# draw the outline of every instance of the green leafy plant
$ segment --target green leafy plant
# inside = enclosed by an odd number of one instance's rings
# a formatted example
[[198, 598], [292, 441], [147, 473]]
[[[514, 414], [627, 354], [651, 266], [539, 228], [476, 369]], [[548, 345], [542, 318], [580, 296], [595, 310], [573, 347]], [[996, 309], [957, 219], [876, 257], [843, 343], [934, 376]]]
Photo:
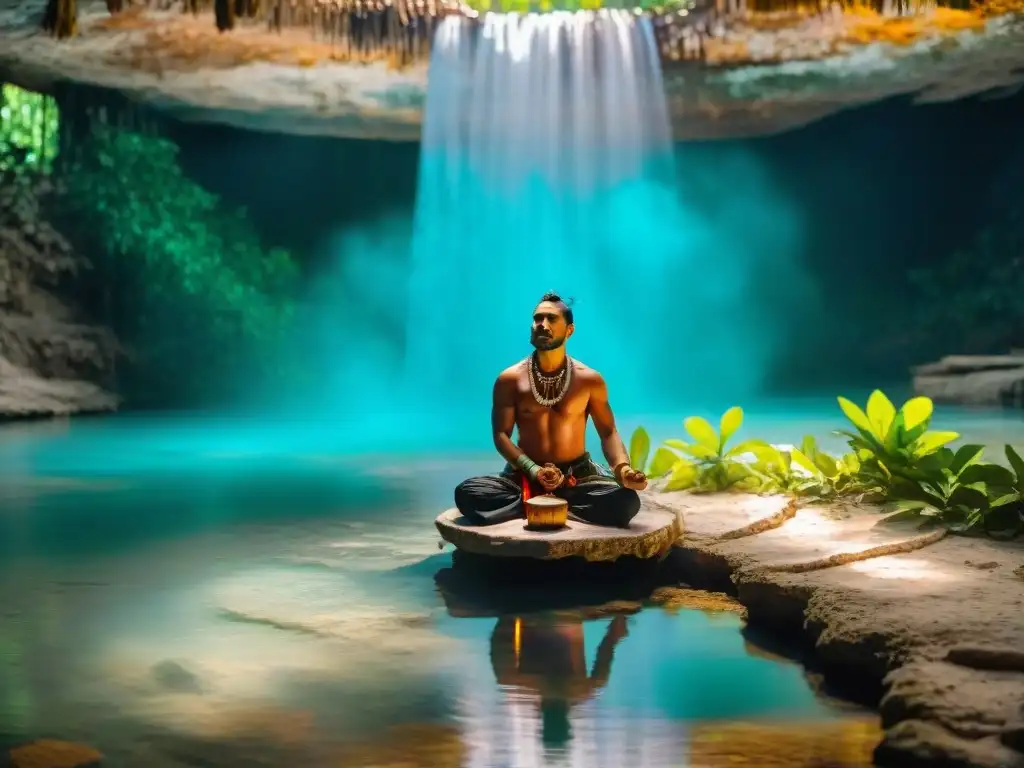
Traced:
[[782, 450], [769, 446], [760, 450], [753, 469], [764, 477], [761, 492], [785, 492], [828, 500], [852, 494], [867, 495], [875, 489], [865, 485], [860, 474], [861, 462], [853, 451], [838, 458], [820, 449], [814, 437], [808, 435], [803, 438], [800, 449]]
[[921, 460], [959, 438], [959, 433], [947, 431], [932, 431], [928, 429], [933, 411], [933, 403], [928, 397], [916, 397], [909, 400], [898, 410], [879, 389], [870, 394], [864, 410], [846, 398], [840, 396], [837, 403], [856, 431], [842, 430], [837, 433], [846, 436], [860, 464], [858, 473], [865, 486], [878, 489], [881, 496], [886, 496], [894, 478], [900, 477], [912, 480], [923, 479], [919, 465]]
[[687, 490], [695, 492], [734, 490], [788, 494], [818, 501], [852, 498], [885, 503], [897, 511], [893, 517], [914, 516], [933, 519], [957, 533], [982, 531], [995, 538], [1012, 538], [1024, 532], [1024, 460], [1011, 445], [1004, 448], [1009, 467], [982, 461], [982, 445], [963, 445], [955, 451], [946, 446], [960, 437], [957, 432], [928, 430], [934, 407], [927, 397], [913, 397], [899, 409], [878, 389], [869, 398], [864, 409], [844, 397], [837, 398], [841, 409], [854, 428], [836, 433], [846, 437], [851, 450], [839, 457], [822, 450], [813, 436], [804, 436], [800, 447], [780, 448], [761, 440], [747, 440], [730, 447], [729, 442], [743, 423], [743, 409], [732, 407], [722, 416], [718, 430], [699, 416], [683, 421], [690, 440], [667, 439], [647, 462], [651, 446], [649, 435], [641, 426], [633, 433], [629, 453], [634, 466], [645, 467], [652, 478], [666, 478], [662, 491]]
[[977, 445], [963, 445], [955, 452], [948, 448], [941, 448], [923, 458], [914, 468], [914, 477], [897, 477], [888, 490], [888, 497], [896, 499], [895, 507], [898, 511], [938, 518], [954, 531], [964, 532], [973, 528], [982, 521], [989, 504], [984, 474], [991, 465], [979, 464], [984, 447]]
[[990, 510], [984, 521], [985, 531], [997, 538], [1012, 538], [1024, 533], [1024, 460], [1012, 446], [1007, 445], [1003, 448], [1010, 467], [1002, 474], [996, 473], [989, 478], [995, 491], [990, 502]]
[[[648, 475], [654, 479], [668, 476], [662, 489], [666, 491], [690, 489], [700, 492], [721, 491], [734, 488], [755, 490], [760, 486], [761, 478], [742, 458], [747, 454], [756, 454], [772, 447], [760, 440], [748, 440], [729, 447], [729, 442], [742, 425], [744, 414], [740, 407], [732, 407], [721, 416], [718, 431], [705, 418], [693, 416], [683, 420], [684, 429], [690, 438], [689, 442], [679, 439], [668, 439], [656, 451], [646, 469]], [[635, 431], [631, 440], [631, 459], [636, 467], [645, 467], [650, 444], [646, 431], [641, 427]]]

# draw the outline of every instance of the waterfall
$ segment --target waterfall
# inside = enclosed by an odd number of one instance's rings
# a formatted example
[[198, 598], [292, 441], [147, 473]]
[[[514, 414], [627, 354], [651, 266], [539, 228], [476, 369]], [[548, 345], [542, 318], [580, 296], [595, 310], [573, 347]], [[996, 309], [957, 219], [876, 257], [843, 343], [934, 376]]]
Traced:
[[489, 13], [478, 19], [449, 16], [438, 27], [432, 51], [423, 131], [408, 307], [407, 380], [418, 390], [448, 397], [447, 404], [486, 408], [494, 379], [502, 369], [529, 355], [530, 315], [540, 296], [549, 289], [574, 298], [577, 330], [569, 346], [570, 354], [605, 373], [615, 400], [647, 398], [666, 352], [652, 343], [651, 327], [678, 305], [681, 297], [665, 289], [679, 244], [666, 222], [678, 217], [672, 139], [657, 47], [649, 19], [624, 9], [520, 15]]

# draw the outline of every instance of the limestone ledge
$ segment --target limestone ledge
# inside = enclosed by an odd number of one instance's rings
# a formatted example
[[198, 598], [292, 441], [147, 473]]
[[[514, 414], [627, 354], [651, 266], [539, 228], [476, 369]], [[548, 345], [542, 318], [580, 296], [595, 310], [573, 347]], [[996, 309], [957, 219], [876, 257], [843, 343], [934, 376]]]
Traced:
[[905, 767], [938, 766], [953, 768], [1024, 768], [1024, 544], [944, 535], [944, 531], [885, 521], [876, 508], [851, 504], [796, 507], [786, 498], [733, 494], [702, 495], [648, 492], [644, 506], [677, 511], [683, 518], [686, 532], [669, 559], [676, 573], [691, 585], [733, 593], [747, 610], [751, 625], [770, 629], [807, 645], [827, 682], [853, 684], [879, 697], [884, 738], [874, 753], [877, 765]]
[[919, 366], [912, 370], [914, 393], [929, 397], [935, 402], [979, 406], [1009, 406], [1024, 407], [1024, 355], [1018, 352], [1004, 355], [950, 355], [936, 362]]
[[[38, 32], [43, 0], [15, 0], [0, 11], [0, 79], [46, 92], [65, 80], [116, 90], [187, 120], [219, 122], [243, 128], [297, 134], [412, 141], [420, 139], [428, 69], [423, 63], [397, 71], [382, 60], [342, 60], [339, 50], [298, 30], [280, 36], [267, 34], [261, 24], [237, 29], [229, 35], [217, 34], [212, 19], [171, 11], [123, 14], [113, 21], [102, 2], [79, 1], [80, 36], [57, 42]], [[892, 42], [884, 32], [888, 21], [879, 19], [867, 30], [863, 18], [822, 14], [783, 25], [735, 24], [716, 45], [720, 54], [714, 63], [666, 62], [664, 78], [673, 133], [678, 140], [737, 138], [785, 132], [848, 108], [899, 95], [913, 96], [918, 103], [954, 100], [982, 93], [997, 96], [1020, 88], [1024, 25], [1015, 13], [948, 29], [930, 29], [908, 41]]]

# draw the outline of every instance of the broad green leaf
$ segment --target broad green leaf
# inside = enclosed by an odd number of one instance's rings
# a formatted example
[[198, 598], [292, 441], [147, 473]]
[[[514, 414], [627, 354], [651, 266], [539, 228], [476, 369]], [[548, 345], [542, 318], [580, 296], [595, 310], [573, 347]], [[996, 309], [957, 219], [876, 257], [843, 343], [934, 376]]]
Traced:
[[891, 454], [901, 449], [907, 442], [907, 431], [905, 427], [903, 414], [901, 410], [900, 412], [895, 413], [883, 442], [885, 450]]
[[727, 457], [737, 457], [750, 452], [760, 459], [764, 455], [771, 455], [779, 452], [772, 446], [763, 440], [751, 439], [739, 443], [729, 450], [725, 455]]
[[960, 447], [955, 453], [949, 466], [950, 471], [955, 475], [958, 475], [968, 466], [979, 460], [984, 450], [982, 445], [968, 444]]
[[894, 504], [894, 512], [881, 518], [883, 523], [895, 523], [904, 522], [917, 519], [929, 511], [936, 511], [925, 503], [920, 501], [902, 501]]
[[889, 433], [896, 413], [895, 407], [881, 390], [873, 390], [867, 402], [866, 415], [878, 440], [884, 441]]
[[664, 445], [670, 448], [686, 452], [689, 452], [690, 445], [681, 440], [673, 438], [664, 441]]
[[684, 490], [692, 487], [697, 479], [698, 475], [698, 471], [696, 466], [687, 460], [679, 460], [672, 469], [664, 488], [665, 491], [671, 491]]
[[866, 414], [853, 402], [843, 397], [838, 397], [838, 402], [842, 411], [849, 421], [861, 432], [879, 439], [874, 433], [871, 423]]
[[830, 478], [836, 477], [839, 473], [840, 469], [840, 465], [837, 458], [825, 452], [818, 452], [812, 456], [808, 456], [814, 463], [821, 473]]
[[811, 474], [817, 476], [822, 474], [820, 470], [810, 458], [801, 451], [794, 448], [790, 450], [791, 457], [793, 462]]
[[814, 457], [819, 451], [816, 441], [813, 435], [805, 435], [801, 441], [800, 450], [808, 457]]
[[713, 450], [717, 455], [720, 445], [720, 439], [714, 428], [706, 419], [696, 416], [692, 416], [684, 420], [684, 428], [689, 435], [699, 444]]
[[913, 445], [913, 454], [919, 457], [924, 456], [960, 438], [959, 433], [948, 431], [931, 431], [923, 434]]
[[975, 463], [968, 466], [959, 473], [958, 479], [961, 484], [968, 485], [975, 483], [983, 483], [989, 486], [1002, 488], [1008, 490], [1013, 489], [1015, 478], [1013, 472], [1007, 468], [996, 464]]
[[735, 406], [728, 409], [722, 416], [720, 422], [720, 441], [719, 450], [722, 451], [727, 442], [735, 432], [739, 429], [743, 422], [744, 414], [742, 408]]
[[849, 473], [856, 473], [860, 471], [861, 467], [861, 462], [856, 453], [850, 452], [842, 456], [841, 460], [844, 470]]
[[754, 474], [747, 466], [739, 462], [729, 462], [724, 464], [723, 490], [739, 482], [749, 478]]
[[1019, 484], [1024, 484], [1024, 460], [1011, 445], [1005, 445], [1004, 451], [1007, 458], [1016, 475], [1016, 482]]
[[652, 478], [659, 478], [669, 473], [679, 460], [678, 455], [664, 447], [659, 447], [655, 452], [652, 458], [647, 474]]
[[917, 483], [911, 483], [899, 484], [898, 488], [893, 490], [894, 497], [897, 501], [902, 502], [918, 501], [937, 508], [943, 508], [946, 504], [945, 499], [935, 493], [927, 487]]
[[984, 483], [975, 483], [970, 485], [961, 485], [956, 487], [952, 492], [949, 497], [948, 505], [952, 507], [961, 506], [970, 509], [982, 509], [988, 507], [987, 488]]
[[933, 403], [931, 399], [923, 396], [919, 396], [909, 400], [902, 406], [900, 410], [903, 416], [904, 425], [905, 429], [909, 431], [914, 430], [923, 425], [927, 428], [927, 422], [931, 418], [933, 411]]
[[634, 431], [630, 441], [629, 454], [630, 465], [634, 468], [644, 471], [646, 467], [650, 449], [650, 438], [646, 430], [641, 426]]
[[[928, 426], [928, 421], [926, 420], [912, 429], [904, 429], [901, 434], [899, 442], [902, 447], [911, 445], [923, 435], [927, 432]], [[898, 415], [896, 419], [901, 419], [903, 415]]]
[[1020, 493], [1013, 492], [999, 497], [993, 500], [989, 503], [989, 507], [993, 509], [999, 507], [1005, 506], [1006, 505], [1020, 503], [1022, 500]]
[[705, 460], [714, 459], [718, 457], [718, 453], [715, 449], [698, 443], [690, 444], [681, 443], [681, 445], [672, 445], [688, 455], [698, 459]]
[[962, 505], [958, 505], [946, 510], [943, 516], [944, 521], [951, 531], [959, 533], [968, 531], [976, 525], [982, 520], [982, 515], [978, 510]]

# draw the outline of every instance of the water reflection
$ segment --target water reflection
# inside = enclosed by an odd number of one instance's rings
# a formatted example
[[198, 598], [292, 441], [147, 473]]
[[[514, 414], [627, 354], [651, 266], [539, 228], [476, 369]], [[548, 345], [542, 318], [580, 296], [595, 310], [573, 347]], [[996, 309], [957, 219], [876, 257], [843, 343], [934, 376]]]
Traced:
[[[451, 621], [438, 623], [439, 631], [473, 639], [489, 648], [489, 667], [497, 688], [489, 692], [479, 686], [485, 672], [473, 663], [476, 648], [464, 660], [463, 676], [473, 680], [460, 698], [460, 719], [468, 749], [466, 768], [554, 766], [586, 768], [635, 764], [668, 768], [722, 768], [733, 765], [786, 765], [795, 768], [864, 768], [880, 736], [876, 716], [818, 694], [802, 668], [753, 644], [742, 631], [744, 611], [734, 600], [681, 587], [632, 584], [633, 592], [618, 580], [596, 576], [580, 587], [568, 587], [552, 570], [539, 580], [519, 571], [520, 584], [484, 582], [470, 567], [443, 568], [435, 577]], [[751, 738], [716, 740], [716, 732], [743, 724], [740, 734], [758, 730], [768, 741]], [[847, 750], [822, 750], [821, 745], [832, 744], [838, 728], [856, 743]], [[790, 751], [785, 763], [776, 763], [772, 734]]]
[[[877, 718], [816, 694], [799, 665], [764, 653], [744, 637], [742, 608], [725, 598], [599, 569], [581, 586], [568, 588], [561, 577], [496, 587], [438, 551], [432, 520], [457, 480], [477, 469], [456, 461], [435, 461], [435, 467], [394, 460], [385, 476], [341, 472], [331, 462], [255, 461], [196, 459], [136, 469], [112, 459], [105, 472], [94, 442], [102, 435], [115, 456], [130, 456], [134, 438], [114, 430], [79, 442], [73, 431], [34, 438], [60, 440], [60, 465], [0, 467], [0, 766], [11, 747], [34, 766], [50, 768], [57, 754], [103, 752], [105, 768], [191, 768], [198, 765], [447, 768], [644, 767], [655, 768], [724, 768], [731, 765], [858, 768], [877, 739]], [[17, 433], [0, 433], [12, 455], [25, 455]], [[44, 738], [81, 744], [73, 749]], [[87, 471], [71, 459], [86, 456]]]
[[588, 671], [584, 646], [583, 619], [575, 616], [572, 620], [550, 616], [518, 617], [500, 617], [491, 636], [490, 655], [497, 683], [519, 692], [536, 697], [541, 715], [543, 744], [548, 747], [566, 747], [571, 736], [570, 711], [573, 705], [589, 700], [608, 682], [616, 646], [629, 633], [625, 616], [616, 616], [608, 626], [597, 650], [592, 670]]

